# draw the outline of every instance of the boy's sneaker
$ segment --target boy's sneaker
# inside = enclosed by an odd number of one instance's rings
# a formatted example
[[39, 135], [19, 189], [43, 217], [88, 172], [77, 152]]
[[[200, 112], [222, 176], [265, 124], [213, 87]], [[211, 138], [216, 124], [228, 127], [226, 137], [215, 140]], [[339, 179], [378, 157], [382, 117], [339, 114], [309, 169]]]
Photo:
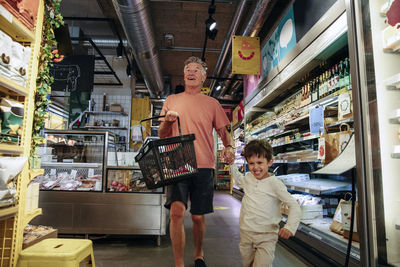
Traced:
[[204, 259], [199, 258], [195, 260], [195, 267], [206, 267], [206, 265]]

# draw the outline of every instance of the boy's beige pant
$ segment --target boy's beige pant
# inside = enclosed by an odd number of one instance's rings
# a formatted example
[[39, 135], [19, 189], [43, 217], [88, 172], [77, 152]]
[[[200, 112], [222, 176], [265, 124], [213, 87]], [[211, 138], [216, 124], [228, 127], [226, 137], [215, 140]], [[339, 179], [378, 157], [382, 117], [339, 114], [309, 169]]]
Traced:
[[268, 267], [272, 266], [276, 244], [278, 239], [277, 233], [259, 233], [241, 230], [240, 231], [240, 242], [239, 246], [241, 254], [244, 267]]

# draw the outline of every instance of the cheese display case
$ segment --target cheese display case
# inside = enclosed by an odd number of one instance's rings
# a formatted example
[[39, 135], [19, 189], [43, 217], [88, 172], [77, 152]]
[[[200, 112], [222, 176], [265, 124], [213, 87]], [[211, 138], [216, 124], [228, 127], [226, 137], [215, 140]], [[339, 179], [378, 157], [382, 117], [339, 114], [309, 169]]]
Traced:
[[43, 225], [49, 225], [57, 229], [59, 233], [76, 234], [137, 234], [156, 235], [158, 245], [161, 240], [160, 236], [166, 234], [166, 221], [167, 211], [164, 207], [165, 199], [164, 187], [149, 191], [144, 185], [139, 168], [134, 166], [118, 166], [119, 164], [128, 165], [132, 156], [127, 152], [115, 152], [115, 137], [112, 133], [101, 131], [46, 131], [46, 144], [40, 151], [44, 175], [37, 177], [36, 181], [40, 183], [39, 206], [43, 211], [43, 215], [35, 219], [33, 223]]
[[45, 135], [46, 143], [44, 147], [38, 147], [38, 154], [41, 159], [41, 166], [45, 171], [43, 176], [39, 176], [36, 180], [40, 185], [40, 190], [77, 191], [94, 191], [101, 192], [103, 187], [103, 178], [105, 171], [108, 152], [115, 152], [115, 136], [107, 132], [64, 131], [47, 131]]

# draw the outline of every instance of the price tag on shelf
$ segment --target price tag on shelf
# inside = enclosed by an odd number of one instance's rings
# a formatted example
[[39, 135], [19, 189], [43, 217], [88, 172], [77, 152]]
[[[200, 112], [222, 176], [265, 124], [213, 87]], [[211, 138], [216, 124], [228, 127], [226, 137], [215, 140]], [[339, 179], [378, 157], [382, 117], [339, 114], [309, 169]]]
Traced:
[[77, 170], [71, 170], [71, 174], [70, 175], [72, 179], [75, 179], [77, 174]]
[[295, 186], [291, 185], [293, 186], [290, 186], [291, 191], [292, 190], [295, 190]]
[[50, 172], [51, 177], [52, 175], [56, 175], [56, 169], [51, 169]]
[[95, 169], [89, 168], [88, 173], [88, 177], [90, 177], [94, 176], [94, 170]]
[[307, 188], [305, 188], [305, 192], [308, 193], [311, 191]]

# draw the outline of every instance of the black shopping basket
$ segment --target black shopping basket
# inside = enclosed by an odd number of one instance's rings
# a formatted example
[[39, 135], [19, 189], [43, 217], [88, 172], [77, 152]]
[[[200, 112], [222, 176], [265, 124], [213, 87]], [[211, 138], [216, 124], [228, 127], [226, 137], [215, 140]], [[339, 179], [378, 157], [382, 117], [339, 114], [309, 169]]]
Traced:
[[[195, 134], [182, 135], [181, 132], [179, 117], [178, 118], [178, 122], [179, 136], [155, 140], [148, 140], [144, 142], [135, 158], [136, 162], [138, 162], [147, 188], [152, 189], [172, 184], [183, 179], [189, 178], [198, 172], [194, 146], [193, 142], [195, 139]], [[155, 116], [157, 117], [148, 118], [140, 121], [140, 123], [145, 121], [163, 117], [166, 116]]]

